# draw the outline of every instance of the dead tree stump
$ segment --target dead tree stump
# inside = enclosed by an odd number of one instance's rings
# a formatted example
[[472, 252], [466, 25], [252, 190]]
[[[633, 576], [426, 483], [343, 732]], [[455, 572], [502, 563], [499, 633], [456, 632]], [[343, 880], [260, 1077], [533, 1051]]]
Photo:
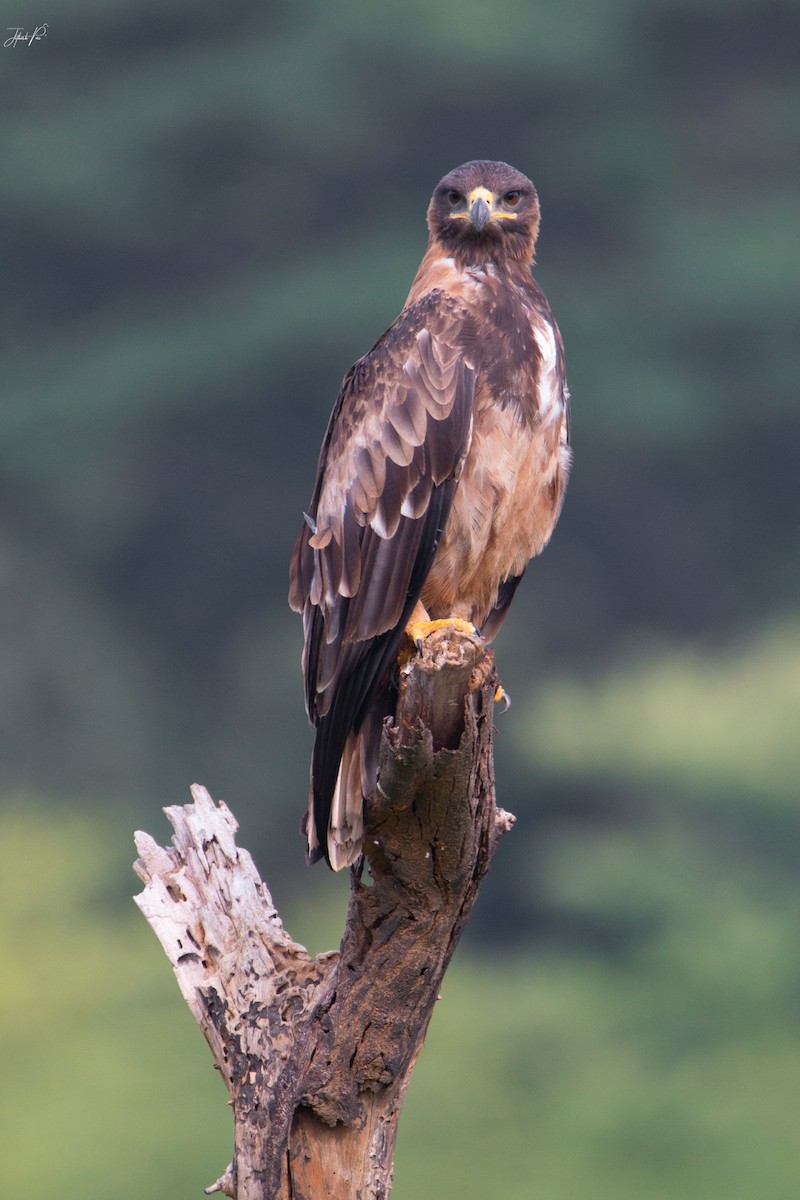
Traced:
[[490, 654], [480, 640], [442, 631], [427, 638], [422, 652], [403, 667], [396, 717], [384, 730], [378, 792], [367, 813], [364, 873], [351, 873], [348, 916], [340, 950], [313, 958], [287, 934], [248, 852], [235, 846], [236, 821], [223, 803], [216, 806], [204, 787], [192, 787], [193, 804], [165, 809], [175, 832], [171, 848], [160, 848], [148, 834], [137, 833], [137, 872], [146, 886], [136, 901], [165, 948], [186, 1001], [205, 1036], [230, 1093], [234, 1116], [234, 1157], [229, 1168], [211, 1189], [242, 1200], [382, 1200], [389, 1195], [399, 1114], [416, 1057], [422, 1045], [444, 972], [471, 910], [500, 835], [514, 820], [495, 806], [492, 751], [493, 702], [497, 683]]

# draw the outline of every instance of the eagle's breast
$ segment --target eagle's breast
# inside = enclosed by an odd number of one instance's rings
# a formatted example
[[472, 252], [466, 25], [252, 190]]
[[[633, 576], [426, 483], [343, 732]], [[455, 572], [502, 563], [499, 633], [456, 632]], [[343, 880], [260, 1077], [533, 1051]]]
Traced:
[[570, 463], [566, 432], [566, 393], [559, 335], [546, 301], [530, 277], [514, 282], [492, 270], [452, 270], [450, 285], [476, 318], [474, 325], [480, 331], [474, 350], [477, 371], [472, 438], [445, 530], [421, 598], [432, 617], [463, 616], [481, 626], [496, 602], [501, 582], [521, 575], [530, 559], [545, 547], [558, 518]]

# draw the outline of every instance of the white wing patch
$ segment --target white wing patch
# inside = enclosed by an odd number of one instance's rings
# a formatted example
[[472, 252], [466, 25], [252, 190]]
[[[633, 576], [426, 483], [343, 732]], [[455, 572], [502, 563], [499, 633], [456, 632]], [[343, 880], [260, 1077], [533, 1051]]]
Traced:
[[564, 400], [557, 369], [557, 354], [555, 334], [549, 321], [533, 325], [534, 335], [540, 355], [539, 374], [537, 389], [539, 414], [542, 424], [549, 424], [560, 418], [563, 412]]

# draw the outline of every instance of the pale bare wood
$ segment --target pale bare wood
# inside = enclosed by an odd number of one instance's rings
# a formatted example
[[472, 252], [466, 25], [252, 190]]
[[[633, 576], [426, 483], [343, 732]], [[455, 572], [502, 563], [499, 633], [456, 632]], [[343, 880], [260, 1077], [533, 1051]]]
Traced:
[[402, 667], [396, 719], [384, 730], [379, 789], [367, 813], [364, 872], [351, 874], [351, 898], [340, 952], [312, 957], [287, 934], [248, 852], [235, 845], [236, 820], [224, 804], [215, 805], [205, 788], [193, 786], [193, 804], [165, 809], [175, 831], [171, 848], [160, 848], [148, 834], [138, 833], [136, 870], [146, 887], [136, 901], [159, 937], [186, 1001], [204, 1034], [230, 1094], [234, 1116], [234, 1162], [209, 1190], [242, 1200], [382, 1200], [389, 1195], [400, 1110], [446, 968], [466, 922], [500, 834], [511, 827], [514, 818], [495, 807], [492, 756], [492, 716], [496, 681], [491, 656], [479, 639], [441, 631], [426, 639], [422, 652]]

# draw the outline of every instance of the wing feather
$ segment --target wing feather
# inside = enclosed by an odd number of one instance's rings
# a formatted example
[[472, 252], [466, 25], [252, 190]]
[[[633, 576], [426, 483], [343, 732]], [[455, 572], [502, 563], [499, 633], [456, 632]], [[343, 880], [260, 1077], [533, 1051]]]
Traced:
[[422, 399], [416, 391], [410, 390], [405, 393], [403, 400], [388, 407], [387, 414], [388, 420], [402, 440], [408, 444], [415, 447], [423, 443], [426, 437], [428, 429], [428, 412]]
[[404, 441], [391, 424], [387, 424], [383, 432], [381, 445], [386, 457], [386, 461], [391, 461], [401, 466], [407, 466], [413, 457], [414, 449], [413, 445]]

